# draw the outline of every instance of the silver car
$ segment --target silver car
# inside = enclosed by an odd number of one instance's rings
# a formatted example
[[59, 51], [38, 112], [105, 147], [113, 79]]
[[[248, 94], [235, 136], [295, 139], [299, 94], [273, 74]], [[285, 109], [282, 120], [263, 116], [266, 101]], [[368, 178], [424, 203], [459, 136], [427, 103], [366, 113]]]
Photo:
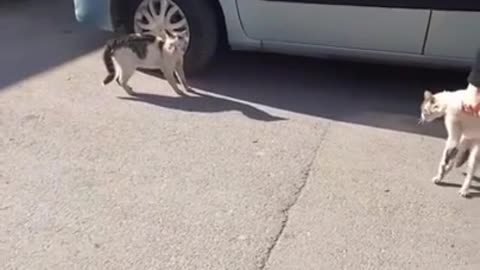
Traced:
[[162, 31], [178, 32], [183, 30], [189, 37], [189, 48], [186, 61], [187, 71], [195, 72], [204, 68], [211, 62], [220, 46], [224, 46], [234, 50], [263, 51], [317, 57], [329, 56], [410, 63], [468, 66], [480, 44], [480, 0], [223, 0], [74, 0], [77, 20], [111, 31], [150, 32], [158, 34]]

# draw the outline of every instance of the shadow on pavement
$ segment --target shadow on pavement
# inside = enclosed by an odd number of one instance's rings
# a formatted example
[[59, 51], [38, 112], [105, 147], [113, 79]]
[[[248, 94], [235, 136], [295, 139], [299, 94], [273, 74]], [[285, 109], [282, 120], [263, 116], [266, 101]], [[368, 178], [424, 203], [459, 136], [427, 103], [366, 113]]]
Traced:
[[419, 114], [419, 107], [423, 97], [423, 90], [428, 89], [436, 91], [443, 89], [457, 89], [465, 86], [467, 71], [449, 70], [437, 70], [424, 68], [349, 62], [253, 53], [231, 53], [222, 56], [220, 61], [205, 75], [190, 79], [190, 83], [195, 87], [213, 93], [289, 111], [340, 121], [438, 137], [445, 137], [443, 124], [439, 122], [423, 126], [417, 125]]
[[[470, 186], [470, 190], [469, 194], [468, 194], [467, 198], [480, 198], [480, 187], [474, 186]], [[442, 182], [437, 184], [438, 186], [445, 187], [461, 188], [462, 185], [460, 184], [450, 183], [446, 182]], [[479, 192], [472, 192], [471, 190], [475, 190]]]
[[2, 71], [0, 75], [0, 91], [10, 85], [34, 75], [63, 64], [88, 53], [102, 46], [109, 34], [98, 29], [80, 24], [75, 20], [73, 0], [53, 0], [45, 1], [23, 0], [14, 1], [10, 0], [0, 2], [0, 34], [2, 42], [0, 53], [0, 67]]
[[230, 111], [238, 111], [247, 117], [251, 119], [270, 122], [273, 121], [288, 120], [285, 118], [274, 116], [266, 112], [246, 104], [201, 93], [195, 92], [196, 96], [188, 96], [174, 97], [142, 93], [138, 93], [134, 96], [130, 97], [118, 97], [121, 99], [147, 103], [152, 105], [161, 106], [167, 108], [193, 112], [212, 113]]

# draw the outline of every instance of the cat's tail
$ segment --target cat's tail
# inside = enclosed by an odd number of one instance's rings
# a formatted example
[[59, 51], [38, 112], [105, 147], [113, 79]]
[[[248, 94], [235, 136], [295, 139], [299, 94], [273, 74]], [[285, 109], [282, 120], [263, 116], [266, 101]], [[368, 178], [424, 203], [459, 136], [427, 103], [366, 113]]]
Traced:
[[108, 73], [107, 77], [103, 80], [103, 84], [104, 86], [108, 84], [114, 80], [115, 78], [116, 73], [114, 64], [112, 59], [113, 49], [111, 44], [109, 43], [108, 42], [104, 50], [103, 57], [104, 64], [106, 68]]

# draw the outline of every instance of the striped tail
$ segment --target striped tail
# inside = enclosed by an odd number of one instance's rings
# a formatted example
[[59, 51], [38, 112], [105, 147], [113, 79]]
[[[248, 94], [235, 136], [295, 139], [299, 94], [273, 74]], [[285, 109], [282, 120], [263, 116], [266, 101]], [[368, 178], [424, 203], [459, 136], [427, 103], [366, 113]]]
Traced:
[[114, 80], [115, 76], [115, 67], [112, 58], [113, 49], [110, 43], [108, 43], [105, 48], [103, 55], [103, 60], [108, 73], [107, 77], [103, 80], [103, 84], [104, 86], [108, 84]]

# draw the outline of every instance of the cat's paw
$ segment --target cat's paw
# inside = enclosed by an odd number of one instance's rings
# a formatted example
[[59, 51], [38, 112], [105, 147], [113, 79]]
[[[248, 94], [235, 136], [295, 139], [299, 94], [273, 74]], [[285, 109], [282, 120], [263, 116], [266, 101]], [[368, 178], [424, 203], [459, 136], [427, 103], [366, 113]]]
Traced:
[[467, 189], [465, 189], [461, 188], [458, 192], [462, 197], [468, 197], [469, 193]]
[[131, 89], [127, 90], [126, 89], [127, 94], [131, 96], [135, 96], [136, 94], [136, 92]]
[[136, 94], [136, 93], [133, 89], [133, 88], [127, 85], [123, 86], [124, 91], [125, 90], [127, 94], [131, 96], [135, 96]]
[[432, 182], [435, 184], [439, 184], [443, 181], [442, 180], [439, 176], [436, 176], [432, 178]]

